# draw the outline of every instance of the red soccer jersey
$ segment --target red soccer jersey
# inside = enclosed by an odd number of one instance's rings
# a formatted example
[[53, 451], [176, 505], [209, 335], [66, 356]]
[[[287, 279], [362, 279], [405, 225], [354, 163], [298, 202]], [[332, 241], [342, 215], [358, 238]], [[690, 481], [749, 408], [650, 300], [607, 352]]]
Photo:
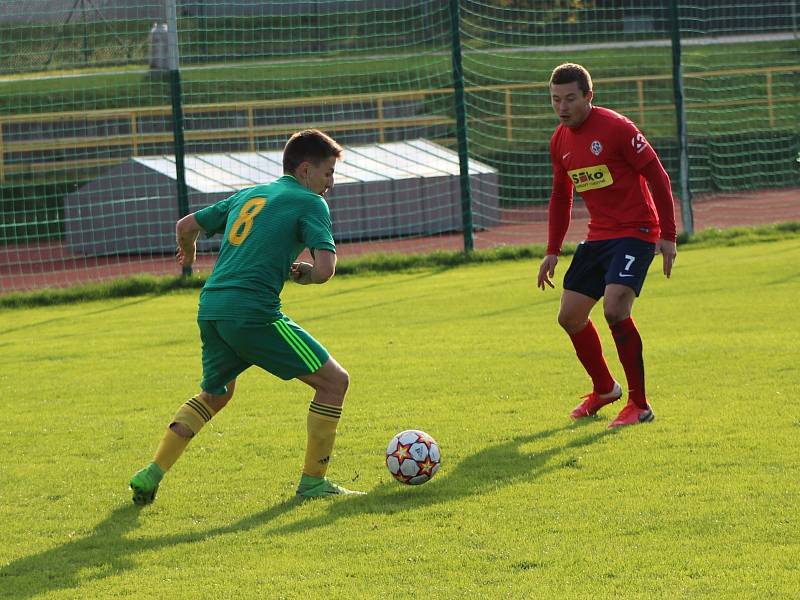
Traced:
[[[553, 195], [551, 199], [548, 253], [557, 254], [569, 225], [573, 188], [580, 194], [586, 205], [590, 216], [587, 241], [628, 237], [634, 237], [656, 243], [661, 232], [656, 204], [640, 171], [658, 156], [644, 136], [629, 119], [611, 110], [595, 106], [582, 124], [574, 130], [559, 123], [551, 139], [550, 148], [553, 173]], [[669, 193], [669, 212], [673, 210]], [[669, 223], [665, 223], [665, 232], [670, 229]]]

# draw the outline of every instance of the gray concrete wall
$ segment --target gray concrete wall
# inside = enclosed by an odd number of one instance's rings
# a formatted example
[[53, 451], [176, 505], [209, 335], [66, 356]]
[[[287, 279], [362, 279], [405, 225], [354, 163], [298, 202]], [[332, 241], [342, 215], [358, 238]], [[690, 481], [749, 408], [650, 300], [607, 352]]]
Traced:
[[[175, 180], [131, 160], [65, 197], [64, 216], [66, 244], [72, 253], [88, 256], [149, 253], [164, 254], [172, 252], [175, 246], [174, 224], [178, 217]], [[417, 235], [430, 235], [463, 230], [459, 176], [441, 175], [336, 184], [328, 197], [335, 239], [339, 242]], [[497, 174], [493, 171], [471, 175], [474, 228], [489, 228], [499, 222]], [[189, 188], [189, 210], [195, 211], [228, 196], [233, 192], [205, 193]], [[200, 241], [199, 250], [204, 251], [219, 248], [219, 237]]]

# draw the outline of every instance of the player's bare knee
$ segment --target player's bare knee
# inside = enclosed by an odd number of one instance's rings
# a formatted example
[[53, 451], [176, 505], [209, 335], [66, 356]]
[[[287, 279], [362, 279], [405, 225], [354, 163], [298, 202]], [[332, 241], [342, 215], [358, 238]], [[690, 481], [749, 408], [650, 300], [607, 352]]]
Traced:
[[609, 294], [605, 299], [603, 309], [604, 317], [607, 323], [611, 326], [627, 318], [630, 313], [630, 308], [623, 298], [614, 296], [613, 294]]
[[605, 306], [604, 309], [604, 316], [606, 321], [609, 326], [612, 326], [628, 318], [629, 314], [627, 310], [621, 310], [617, 307], [613, 307]]
[[350, 378], [349, 373], [345, 369], [341, 368], [337, 377], [337, 385], [340, 391], [342, 396], [344, 396], [349, 388]]
[[586, 324], [585, 319], [578, 319], [571, 315], [564, 313], [558, 313], [558, 324], [570, 335], [578, 332], [584, 328]]
[[321, 380], [317, 382], [314, 386], [317, 390], [329, 395], [336, 396], [344, 398], [349, 386], [349, 373], [337, 364], [334, 368], [328, 369]]
[[347, 371], [340, 367], [331, 372], [325, 380], [325, 391], [332, 394], [343, 397], [346, 393], [349, 386], [349, 375]]

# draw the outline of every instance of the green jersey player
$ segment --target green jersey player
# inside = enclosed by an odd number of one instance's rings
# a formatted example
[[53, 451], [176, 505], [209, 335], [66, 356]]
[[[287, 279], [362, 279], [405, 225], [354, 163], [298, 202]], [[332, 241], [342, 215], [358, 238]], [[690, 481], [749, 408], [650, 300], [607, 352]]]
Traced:
[[[202, 345], [202, 390], [179, 408], [163, 436], [151, 463], [133, 476], [130, 482], [134, 503], [144, 505], [153, 501], [164, 473], [172, 467], [192, 439], [209, 420], [227, 404], [233, 395], [237, 376], [253, 364], [285, 380], [298, 379], [315, 389], [307, 417], [308, 436], [304, 466], [297, 492], [300, 497], [318, 497], [352, 493], [325, 477], [350, 376], [317, 340], [281, 312], [280, 294], [285, 282], [290, 279], [300, 284], [323, 284], [335, 273], [336, 257], [329, 210], [323, 196], [333, 186], [335, 166], [343, 151], [340, 145], [319, 130], [305, 130], [292, 135], [283, 152], [283, 176], [270, 184], [248, 188], [179, 220], [176, 226], [178, 264], [188, 266], [194, 262], [198, 235], [223, 235], [218, 260], [200, 295], [198, 323]], [[296, 260], [305, 247], [310, 249], [314, 264]]]

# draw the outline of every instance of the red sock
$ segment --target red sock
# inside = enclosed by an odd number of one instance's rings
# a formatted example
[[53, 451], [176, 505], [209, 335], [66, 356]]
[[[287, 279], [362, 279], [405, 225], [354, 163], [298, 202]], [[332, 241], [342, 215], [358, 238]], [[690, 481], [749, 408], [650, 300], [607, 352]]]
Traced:
[[577, 333], [569, 336], [576, 351], [577, 356], [592, 380], [594, 391], [601, 394], [611, 391], [614, 386], [614, 380], [610, 372], [606, 361], [603, 355], [600, 339], [597, 330], [590, 319], [584, 329]]
[[645, 389], [645, 374], [643, 358], [643, 347], [640, 335], [632, 318], [628, 318], [610, 327], [617, 349], [619, 358], [626, 375], [630, 401], [640, 408], [647, 408]]

